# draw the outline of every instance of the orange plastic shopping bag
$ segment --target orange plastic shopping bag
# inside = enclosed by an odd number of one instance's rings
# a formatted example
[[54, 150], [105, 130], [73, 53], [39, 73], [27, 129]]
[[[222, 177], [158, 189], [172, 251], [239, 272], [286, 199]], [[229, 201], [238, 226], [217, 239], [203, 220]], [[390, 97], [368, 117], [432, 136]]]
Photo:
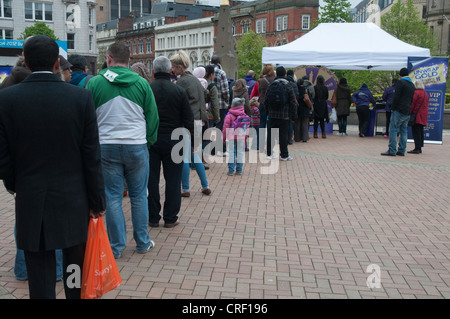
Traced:
[[85, 255], [82, 274], [81, 299], [95, 299], [116, 288], [121, 284], [122, 280], [113, 255], [110, 244], [102, 218], [100, 217], [95, 219], [91, 217], [89, 224]]

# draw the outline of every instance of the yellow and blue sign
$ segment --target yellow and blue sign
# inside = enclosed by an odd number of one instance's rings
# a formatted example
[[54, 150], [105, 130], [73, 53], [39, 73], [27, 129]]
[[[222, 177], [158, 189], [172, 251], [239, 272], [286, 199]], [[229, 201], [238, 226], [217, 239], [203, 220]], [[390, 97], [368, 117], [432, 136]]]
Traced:
[[[429, 94], [428, 115], [427, 125], [424, 129], [425, 138], [425, 142], [429, 143], [442, 144], [443, 130], [443, 120], [445, 104], [445, 98], [446, 82], [448, 71], [448, 64], [449, 58], [441, 57], [428, 57], [424, 58], [416, 57], [408, 57], [408, 65], [409, 75], [412, 81], [422, 80], [425, 86], [425, 91]], [[411, 129], [408, 129], [408, 138], [412, 139]]]

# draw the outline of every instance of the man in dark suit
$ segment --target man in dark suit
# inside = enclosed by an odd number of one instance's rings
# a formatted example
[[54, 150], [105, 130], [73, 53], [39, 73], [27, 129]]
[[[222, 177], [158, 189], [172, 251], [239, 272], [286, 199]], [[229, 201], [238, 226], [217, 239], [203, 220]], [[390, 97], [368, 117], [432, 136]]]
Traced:
[[30, 298], [55, 298], [56, 272], [55, 249], [63, 249], [64, 277], [64, 285], [67, 298], [80, 298], [81, 287], [74, 281], [68, 282], [68, 277], [72, 278], [73, 264], [77, 266], [80, 277], [83, 264], [89, 217], [99, 217], [104, 213], [105, 207], [104, 183], [102, 174], [97, 122], [92, 95], [88, 90], [68, 85], [56, 75], [60, 67], [58, 56], [59, 49], [55, 41], [46, 36], [38, 35], [27, 40], [24, 45], [24, 57], [26, 66], [33, 72], [22, 83], [0, 90], [0, 179], [10, 180], [16, 193], [16, 211], [17, 247], [24, 250], [28, 274]]

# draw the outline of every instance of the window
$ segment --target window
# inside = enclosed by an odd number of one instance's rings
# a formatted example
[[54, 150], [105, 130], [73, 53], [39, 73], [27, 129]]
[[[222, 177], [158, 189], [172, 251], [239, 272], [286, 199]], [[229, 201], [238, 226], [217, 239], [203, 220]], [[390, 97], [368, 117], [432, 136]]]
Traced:
[[89, 51], [93, 51], [93, 46], [94, 42], [93, 39], [93, 35], [89, 35]]
[[132, 6], [131, 10], [137, 15], [135, 16], [142, 16], [141, 11], [141, 5], [140, 0], [132, 0]]
[[3, 18], [12, 18], [12, 1], [10, 0], [0, 0], [0, 17]]
[[236, 35], [236, 22], [233, 22], [232, 25], [232, 35]]
[[211, 42], [211, 32], [202, 32], [201, 37], [201, 45], [209, 45]]
[[0, 39], [12, 40], [13, 38], [13, 30], [4, 29], [0, 29]]
[[245, 34], [249, 32], [250, 28], [250, 22], [248, 21], [244, 21], [242, 24], [242, 34]]
[[94, 12], [93, 8], [89, 7], [91, 8], [88, 8], [88, 17], [89, 25], [93, 25], [94, 23], [93, 24], [94, 18]]
[[144, 52], [144, 44], [143, 40], [139, 40], [138, 46], [139, 50], [139, 54], [143, 54]]
[[119, 7], [118, 0], [110, 0], [110, 10], [111, 20], [118, 19], [119, 15]]
[[53, 20], [52, 15], [52, 4], [48, 3], [29, 2], [25, 2], [25, 19], [35, 20], [40, 21], [51, 21]]
[[310, 17], [311, 19], [310, 15], [302, 15], [302, 30], [309, 30], [310, 28]]
[[67, 47], [68, 51], [70, 49], [74, 50], [75, 48], [75, 34], [69, 33], [67, 35]]
[[276, 18], [276, 31], [280, 31], [287, 30], [288, 22], [288, 16], [286, 15], [284, 16], [280, 16]]
[[147, 53], [151, 53], [152, 50], [151, 39], [147, 39], [146, 42], [146, 51]]
[[258, 19], [260, 20], [256, 20], [256, 33], [266, 33], [266, 29], [267, 19]]

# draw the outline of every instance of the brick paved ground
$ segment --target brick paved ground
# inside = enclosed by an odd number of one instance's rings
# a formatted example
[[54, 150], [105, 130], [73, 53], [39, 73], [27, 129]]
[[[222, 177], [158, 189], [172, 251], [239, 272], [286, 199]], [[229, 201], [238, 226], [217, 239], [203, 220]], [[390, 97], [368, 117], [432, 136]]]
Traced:
[[[312, 139], [307, 143], [296, 143], [288, 148], [295, 161], [279, 163], [278, 173], [270, 175], [260, 174], [260, 168], [269, 164], [245, 164], [243, 176], [227, 177], [225, 164], [212, 164], [207, 176], [213, 193], [209, 196], [201, 195], [199, 180], [195, 173], [191, 174], [191, 197], [183, 199], [179, 226], [173, 229], [151, 228], [150, 234], [157, 246], [145, 255], [137, 254], [132, 236], [129, 199], [124, 200], [128, 231], [128, 245], [117, 263], [123, 279], [122, 286], [102, 297], [106, 299], [147, 298], [195, 298], [199, 299], [246, 298], [450, 298], [450, 221], [448, 199], [450, 184], [450, 135], [445, 134], [443, 145], [426, 145], [422, 155], [388, 158], [378, 155], [387, 149], [387, 140], [382, 137], [359, 138], [353, 130], [348, 137], [330, 136], [326, 139]], [[28, 298], [27, 282], [16, 281], [13, 272], [15, 249], [13, 230], [14, 225], [13, 198], [0, 189], [0, 298]], [[381, 269], [380, 288], [368, 288], [366, 281], [371, 273], [365, 273], [370, 264], [377, 264]], [[62, 284], [58, 282], [58, 298], [64, 298]]]

